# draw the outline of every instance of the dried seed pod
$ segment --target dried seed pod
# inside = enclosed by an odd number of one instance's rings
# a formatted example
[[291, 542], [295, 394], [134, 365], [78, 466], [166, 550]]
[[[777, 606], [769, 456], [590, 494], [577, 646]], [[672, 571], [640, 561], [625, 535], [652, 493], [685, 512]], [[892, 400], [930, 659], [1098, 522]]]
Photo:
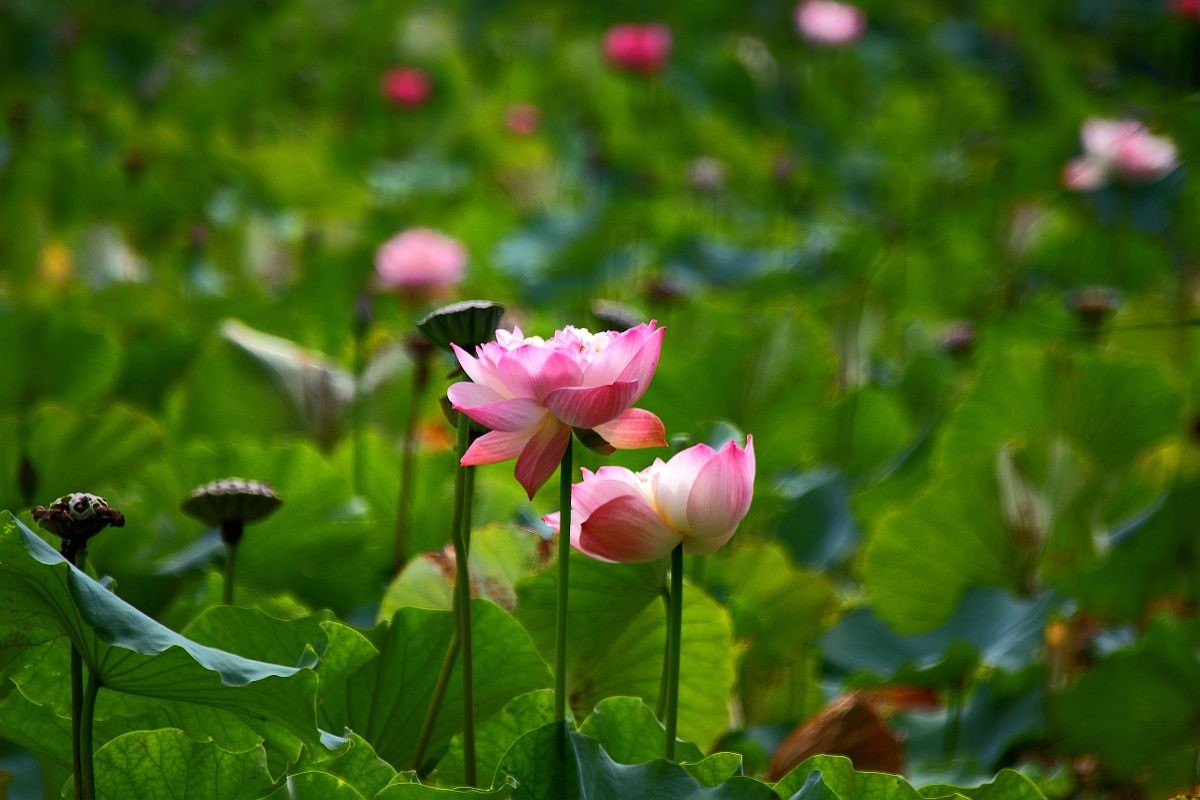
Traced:
[[644, 316], [629, 306], [610, 300], [596, 300], [592, 305], [591, 310], [592, 314], [601, 324], [604, 329], [618, 331], [627, 330], [645, 322]]
[[241, 537], [244, 524], [270, 516], [283, 502], [268, 483], [233, 477], [214, 481], [195, 489], [180, 507], [183, 512], [211, 526], [220, 527], [223, 539], [228, 543], [236, 543]]
[[74, 555], [86, 548], [86, 542], [107, 527], [123, 527], [126, 522], [121, 511], [111, 508], [103, 497], [85, 492], [76, 492], [58, 498], [47, 507], [37, 506], [31, 510], [32, 516], [42, 528], [63, 539], [62, 553], [75, 564]]

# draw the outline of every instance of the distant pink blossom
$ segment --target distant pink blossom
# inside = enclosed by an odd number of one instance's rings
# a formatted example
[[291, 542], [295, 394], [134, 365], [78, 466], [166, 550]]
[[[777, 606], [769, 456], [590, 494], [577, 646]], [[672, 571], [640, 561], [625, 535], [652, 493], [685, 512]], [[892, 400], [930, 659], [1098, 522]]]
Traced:
[[620, 332], [592, 332], [570, 326], [556, 332], [550, 340], [524, 336], [520, 329], [496, 331], [496, 341], [479, 346], [474, 357], [456, 345], [451, 345], [469, 380], [452, 384], [447, 394], [454, 408], [491, 430], [473, 442], [460, 461], [465, 466], [496, 463], [516, 458], [515, 476], [531, 498], [556, 469], [570, 443], [572, 428], [591, 430], [615, 449], [632, 449], [665, 445], [665, 430], [657, 415], [631, 406], [643, 396], [657, 367], [664, 329], [651, 322]]
[[[590, 556], [605, 561], [631, 563], [654, 561], [667, 555], [681, 542], [686, 553], [703, 554], [714, 552], [730, 540], [751, 505], [756, 467], [752, 436], [748, 436], [744, 449], [731, 440], [718, 451], [704, 444], [685, 449], [666, 462], [658, 459], [646, 469], [636, 473], [623, 467], [603, 466], [594, 473], [582, 469], [583, 480], [572, 487], [571, 545]], [[560, 531], [560, 513], [554, 513], [542, 518], [553, 530]]]
[[535, 104], [525, 102], [510, 105], [505, 113], [505, 126], [511, 133], [522, 136], [528, 136], [536, 133], [540, 125], [540, 109]]
[[435, 230], [424, 228], [413, 228], [394, 236], [378, 248], [375, 255], [376, 270], [374, 288], [384, 291], [397, 291], [411, 299], [430, 299], [448, 294], [462, 279], [468, 258], [467, 252], [460, 242]]
[[414, 67], [400, 67], [387, 70], [381, 78], [381, 89], [386, 99], [395, 106], [406, 108], [415, 108], [424, 104], [431, 93], [431, 81], [424, 71]]
[[804, 0], [795, 10], [795, 23], [800, 35], [814, 43], [827, 46], [839, 46], [849, 44], [857, 40], [866, 29], [866, 16], [860, 9], [852, 5], [831, 0]]
[[1070, 161], [1063, 169], [1062, 180], [1065, 187], [1074, 191], [1091, 191], [1107, 185], [1115, 178], [1132, 184], [1148, 183], [1161, 179], [1175, 170], [1179, 165], [1177, 146], [1169, 138], [1152, 135], [1141, 122], [1131, 119], [1117, 119], [1089, 118], [1083, 123], [1080, 136], [1084, 154]]
[[1171, 13], [1178, 17], [1196, 20], [1200, 20], [1200, 0], [1171, 0], [1169, 6]]
[[661, 71], [667, 64], [672, 43], [671, 31], [667, 26], [659, 24], [640, 25], [636, 24], [622, 24], [611, 27], [606, 33], [603, 40], [603, 50], [606, 58], [613, 65], [621, 69], [649, 74]]

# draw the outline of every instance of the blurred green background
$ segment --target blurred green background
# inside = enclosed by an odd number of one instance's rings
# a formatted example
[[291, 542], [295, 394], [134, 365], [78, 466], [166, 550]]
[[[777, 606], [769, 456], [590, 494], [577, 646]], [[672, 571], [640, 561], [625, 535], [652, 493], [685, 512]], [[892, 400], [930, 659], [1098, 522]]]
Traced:
[[[910, 777], [980, 776], [1019, 763], [1060, 796], [1130, 791], [1161, 797], [1194, 781], [1199, 717], [1196, 396], [1200, 194], [1191, 168], [1200, 138], [1200, 19], [1190, 4], [1151, 0], [862, 1], [866, 33], [844, 47], [820, 47], [799, 35], [790, 2], [385, 2], [164, 0], [135, 3], [0, 0], [0, 509], [19, 510], [81, 488], [103, 494], [130, 519], [125, 531], [97, 539], [90, 556], [129, 601], [178, 627], [216, 599], [213, 538], [177, 509], [194, 485], [231, 473], [272, 481], [287, 504], [247, 537], [239, 566], [249, 592], [287, 608], [330, 608], [359, 623], [374, 619], [390, 566], [400, 445], [413, 390], [406, 339], [432, 303], [376, 291], [364, 352], [363, 439], [356, 457], [353, 416], [356, 299], [371, 288], [375, 248], [407, 227], [433, 227], [463, 242], [470, 258], [458, 296], [497, 299], [530, 335], [570, 323], [597, 328], [593, 302], [611, 299], [668, 327], [659, 373], [641, 405], [696, 442], [753, 432], [760, 461], [756, 503], [736, 543], [692, 577], [730, 613], [734, 712], [707, 725], [760, 772], [787, 733], [848, 688], [924, 687], [940, 710], [890, 712]], [[1160, 180], [1071, 193], [1060, 180], [1088, 117], [1135, 118], [1178, 145], [1180, 167]], [[451, 435], [436, 407], [445, 361], [419, 411], [418, 483], [409, 555], [441, 549], [447, 538]], [[624, 21], [667, 24], [674, 40], [665, 68], [648, 74], [617, 69], [601, 52], [604, 31]], [[554, 504], [552, 488], [528, 504], [504, 465], [483, 470], [476, 523], [532, 527]], [[428, 74], [429, 97], [409, 108], [388, 101], [380, 77], [404, 65]], [[532, 131], [505, 123], [516, 103], [538, 108]], [[639, 468], [652, 456], [634, 452], [611, 460]], [[960, 742], [944, 752], [947, 725]]]

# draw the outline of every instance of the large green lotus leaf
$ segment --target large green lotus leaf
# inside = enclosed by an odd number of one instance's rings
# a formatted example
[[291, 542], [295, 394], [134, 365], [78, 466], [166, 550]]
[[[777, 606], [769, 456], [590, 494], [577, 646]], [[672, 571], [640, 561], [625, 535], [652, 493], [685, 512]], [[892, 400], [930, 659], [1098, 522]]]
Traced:
[[1156, 364], [1147, 361], [1132, 363], [1100, 356], [1060, 353], [1020, 348], [1007, 348], [991, 352], [976, 382], [943, 426], [938, 453], [945, 469], [1011, 442], [1024, 442], [1061, 434], [1092, 457], [1102, 470], [1124, 470], [1144, 448], [1181, 431], [1181, 394]]
[[[596, 739], [614, 761], [624, 764], [637, 764], [664, 757], [665, 727], [655, 718], [654, 713], [639, 697], [610, 697], [600, 702], [579, 728], [579, 732]], [[694, 762], [703, 759], [704, 755], [693, 743], [677, 740], [676, 761]]]
[[[522, 735], [554, 721], [554, 698], [552, 690], [537, 690], [517, 697], [507, 703], [500, 711], [476, 726], [476, 755], [477, 775], [484, 780], [493, 775], [500, 761], [514, 741]], [[452, 739], [446, 753], [439, 762], [432, 776], [440, 783], [451, 785], [465, 784], [464, 755], [462, 737], [460, 733]]]
[[[83, 654], [84, 661], [107, 689], [134, 695], [206, 705], [228, 710], [252, 720], [281, 725], [302, 741], [316, 742], [315, 707], [317, 679], [313, 671], [257, 661], [198, 644], [158, 624], [70, 565], [64, 558], [7, 512], [0, 514], [0, 601], [3, 605], [3, 626], [59, 628]], [[64, 663], [58, 673], [67, 671]]]
[[320, 681], [319, 697], [333, 690], [350, 675], [377, 655], [374, 645], [356, 629], [342, 623], [329, 611], [322, 611], [305, 617], [285, 620], [272, 617], [259, 610], [226, 606], [215, 606], [206, 610], [181, 632], [201, 644], [241, 654], [264, 662], [313, 667]]
[[[807, 759], [792, 770], [775, 785], [775, 793], [782, 798], [791, 798], [798, 793], [803, 800], [882, 800], [920, 800], [920, 794], [900, 776], [876, 772], [858, 772], [854, 770], [851, 760], [842, 756], [819, 755]], [[814, 773], [818, 773], [825, 790], [808, 783]]]
[[[148, 416], [123, 406], [111, 406], [99, 413], [83, 414], [58, 406], [47, 405], [38, 407], [26, 416], [26, 447], [23, 454], [28, 457], [36, 475], [34, 502], [47, 505], [58, 496], [76, 491], [88, 491], [107, 496], [115, 507], [122, 508], [120, 493], [127, 485], [125, 476], [136, 471], [148, 459], [160, 457], [165, 446], [160, 426]], [[20, 454], [15, 420], [6, 419], [4, 426], [8, 432], [5, 444], [0, 447], [0, 456], [6, 460], [0, 472], [0, 507], [16, 508], [26, 504], [17, 485], [16, 465]]]
[[920, 796], [929, 800], [964, 797], [973, 800], [1045, 800], [1045, 796], [1029, 777], [1011, 769], [1005, 769], [1000, 771], [992, 781], [973, 788], [962, 788], [939, 784], [932, 784], [919, 789]]
[[345, 741], [331, 753], [323, 748], [315, 750], [306, 750], [297, 764], [291, 771], [295, 774], [318, 772], [336, 777], [349, 784], [363, 797], [370, 799], [396, 778], [396, 770], [376, 754], [370, 744], [356, 734], [350, 734]]
[[815, 568], [822, 568], [840, 564], [853, 554], [860, 538], [859, 527], [852, 516], [848, 501], [850, 489], [846, 475], [828, 468], [820, 468], [803, 472], [786, 473], [775, 482], [772, 490], [784, 504], [782, 510], [774, 519], [775, 534], [796, 562]]
[[[568, 689], [573, 711], [581, 718], [606, 697], [634, 696], [656, 705], [660, 693], [666, 630], [666, 606], [661, 600], [664, 579], [662, 562], [630, 565], [602, 563], [572, 551], [568, 621]], [[706, 748], [728, 727], [728, 698], [735, 682], [732, 625], [728, 612], [700, 590], [685, 584], [683, 616], [679, 724], [679, 735]], [[556, 571], [551, 568], [519, 582], [518, 616], [548, 659], [554, 651], [556, 600]]]
[[51, 400], [80, 404], [104, 396], [115, 380], [120, 362], [120, 347], [112, 336], [82, 326], [73, 315], [60, 313], [43, 314], [26, 312], [6, 302], [0, 309], [0, 348], [5, 354], [5, 380], [0, 383], [0, 410], [23, 412], [36, 402]]
[[272, 782], [266, 767], [266, 754], [261, 746], [244, 752], [228, 752], [209, 742], [197, 742], [190, 739], [180, 730], [164, 729], [133, 732], [116, 737], [94, 752], [94, 770], [97, 800], [124, 800], [137, 797], [169, 797], [181, 800], [255, 800], [270, 788]]
[[1175, 788], [1185, 787], [1193, 774], [1200, 707], [1200, 665], [1195, 652], [1200, 640], [1200, 627], [1194, 622], [1164, 618], [1157, 618], [1133, 647], [1112, 653], [1051, 702], [1051, 713], [1061, 748], [1069, 752], [1096, 754], [1107, 772], [1124, 779], [1147, 778], [1156, 783], [1179, 783]]
[[[145, 515], [153, 515], [152, 503], [173, 510], [159, 523], [162, 536], [180, 549], [202, 532], [203, 524], [174, 510], [194, 488], [217, 478], [235, 476], [268, 482], [283, 499], [283, 505], [271, 515], [248, 526], [238, 549], [237, 582], [268, 593], [290, 592], [311, 605], [348, 613], [376, 597], [376, 583], [368, 577], [383, 573], [387, 565], [388, 526], [366, 518], [363, 503], [354, 499], [346, 477], [340, 474], [310, 446], [295, 443], [259, 447], [247, 445], [215, 449], [202, 445], [187, 446], [176, 453], [171, 464], [157, 465], [142, 477]], [[160, 560], [166, 556], [159, 547], [155, 553]]]
[[[350, 676], [342, 690], [323, 700], [322, 717], [333, 731], [347, 727], [371, 743], [379, 755], [398, 769], [410, 769], [416, 741], [454, 625], [451, 612], [414, 608], [401, 608], [386, 627], [372, 635], [380, 654]], [[472, 600], [474, 638], [475, 716], [481, 723], [516, 696], [550, 685], [552, 677], [528, 635], [514, 619], [488, 600]], [[428, 747], [433, 754], [461, 729], [463, 720], [460, 662], [454, 668]]]
[[936, 480], [911, 502], [883, 516], [864, 552], [864, 583], [878, 617], [902, 635], [932, 630], [948, 622], [965, 591], [971, 586], [1016, 586], [1015, 539], [1004, 521], [993, 463], [984, 459], [959, 467], [953, 474]]
[[355, 788], [353, 784], [334, 774], [317, 770], [306, 770], [287, 776], [280, 787], [266, 796], [262, 800], [371, 800]]
[[940, 685], [961, 679], [966, 671], [979, 662], [988, 667], [1010, 670], [1021, 670], [1032, 661], [1044, 641], [1043, 629], [1051, 602], [1049, 594], [1036, 601], [1018, 599], [996, 589], [975, 588], [967, 590], [961, 604], [947, 624], [932, 632], [917, 636], [905, 636], [895, 633], [869, 608], [860, 608], [850, 612], [821, 638], [821, 649], [826, 661], [848, 673], [865, 673], [881, 680], [924, 685]]
[[660, 759], [637, 765], [622, 765], [612, 759], [594, 738], [568, 730], [565, 722], [556, 722], [526, 734], [516, 741], [503, 760], [499, 769], [516, 778], [519, 785], [513, 796], [518, 800], [605, 800], [618, 797], [624, 800], [658, 800], [662, 798], [678, 798], [690, 800], [778, 800], [770, 788], [751, 778], [736, 776], [715, 787], [707, 787], [679, 764]]
[[374, 800], [453, 800], [457, 798], [480, 798], [484, 800], [491, 798], [497, 800], [513, 796], [514, 785], [507, 781], [491, 789], [445, 788], [424, 785], [413, 782], [407, 782], [402, 776], [375, 796]]
[[1191, 597], [1196, 600], [1196, 562], [1195, 521], [1200, 518], [1200, 488], [1195, 479], [1180, 482], [1148, 509], [1113, 530], [1108, 540], [1109, 546], [1100, 562], [1079, 576], [1072, 584], [1072, 594], [1094, 613], [1106, 616], [1110, 615], [1133, 622], [1140, 619], [1148, 602], [1159, 596]]
[[[539, 565], [542, 539], [534, 533], [514, 526], [492, 524], [472, 531], [469, 560], [473, 596], [487, 597], [510, 612], [515, 608], [517, 599], [515, 583]], [[402, 606], [448, 609], [452, 608], [454, 571], [453, 551], [445, 550], [424, 554], [410, 561], [402, 572], [388, 587], [381, 602], [378, 619], [388, 619]]]

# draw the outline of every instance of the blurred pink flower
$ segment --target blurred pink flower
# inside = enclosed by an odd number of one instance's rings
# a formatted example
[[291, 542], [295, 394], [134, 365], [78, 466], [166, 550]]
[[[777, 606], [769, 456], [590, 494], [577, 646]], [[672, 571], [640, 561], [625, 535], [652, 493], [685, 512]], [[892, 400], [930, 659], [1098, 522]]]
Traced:
[[524, 336], [519, 328], [496, 331], [496, 341], [478, 347], [474, 358], [455, 344], [451, 346], [470, 381], [455, 382], [447, 393], [454, 408], [491, 430], [472, 444], [460, 462], [465, 466], [496, 463], [516, 458], [515, 475], [531, 498], [556, 469], [570, 441], [571, 428], [591, 429], [615, 449], [631, 449], [666, 445], [663, 424], [653, 413], [631, 407], [643, 395], [657, 367], [664, 329], [651, 322], [620, 332], [594, 332], [568, 326], [548, 340]]
[[866, 16], [861, 10], [852, 5], [831, 0], [804, 0], [795, 10], [795, 24], [800, 34], [813, 43], [830, 46], [846, 45], [855, 41], [862, 35], [866, 27]]
[[[748, 435], [745, 449], [730, 441], [719, 452], [703, 444], [683, 450], [665, 463], [659, 458], [648, 468], [636, 473], [623, 467], [605, 466], [593, 473], [583, 469], [583, 481], [572, 486], [572, 524], [570, 533], [572, 546], [597, 559], [618, 562], [648, 562], [668, 555], [681, 541], [687, 554], [709, 554], [724, 545], [733, 535], [751, 504], [755, 471], [754, 439]], [[560, 515], [556, 512], [542, 519], [557, 532], [560, 527]]]
[[664, 68], [668, 60], [672, 43], [671, 31], [667, 26], [659, 24], [642, 25], [634, 24], [621, 24], [612, 27], [606, 33], [603, 40], [603, 50], [606, 57], [612, 65], [625, 70], [649, 74], [657, 72]]
[[1177, 148], [1169, 138], [1151, 135], [1141, 122], [1131, 119], [1118, 119], [1089, 118], [1082, 124], [1080, 137], [1085, 154], [1072, 160], [1063, 168], [1062, 180], [1065, 187], [1074, 191], [1088, 191], [1100, 188], [1110, 183], [1114, 176], [1130, 183], [1148, 183], [1161, 179], [1175, 170], [1179, 165]]
[[1200, 20], [1200, 0], [1171, 0], [1169, 6], [1171, 13], [1179, 17], [1189, 19]]
[[431, 90], [431, 83], [427, 74], [422, 70], [412, 67], [400, 67], [387, 70], [381, 78], [381, 89], [386, 99], [393, 105], [404, 108], [414, 108], [423, 105], [429, 97]]
[[468, 257], [466, 250], [460, 242], [435, 230], [424, 228], [413, 228], [394, 236], [376, 250], [374, 289], [382, 291], [397, 291], [412, 299], [430, 299], [447, 294], [462, 280]]
[[505, 126], [513, 134], [524, 136], [532, 135], [538, 131], [540, 124], [540, 110], [538, 106], [531, 103], [524, 102], [510, 105], [505, 112]]

